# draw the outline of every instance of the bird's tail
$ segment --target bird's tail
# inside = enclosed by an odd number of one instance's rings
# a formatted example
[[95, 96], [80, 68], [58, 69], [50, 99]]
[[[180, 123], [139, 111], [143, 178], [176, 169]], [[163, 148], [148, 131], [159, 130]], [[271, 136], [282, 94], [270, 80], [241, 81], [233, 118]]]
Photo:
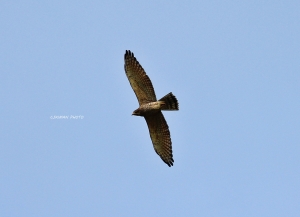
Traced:
[[164, 110], [179, 110], [179, 104], [176, 98], [172, 93], [171, 91], [170, 93], [166, 95], [158, 101], [163, 101], [164, 103], [164, 104], [161, 109]]

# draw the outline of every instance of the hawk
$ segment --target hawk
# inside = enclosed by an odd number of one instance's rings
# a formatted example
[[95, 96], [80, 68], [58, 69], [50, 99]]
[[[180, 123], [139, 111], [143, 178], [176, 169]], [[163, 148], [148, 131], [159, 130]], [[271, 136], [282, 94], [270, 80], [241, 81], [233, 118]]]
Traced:
[[125, 62], [124, 69], [125, 67], [125, 72], [133, 90], [134, 90], [139, 103], [139, 108], [134, 111], [132, 115], [140, 116], [144, 117], [147, 123], [149, 130], [150, 135], [154, 148], [156, 152], [161, 158], [169, 167], [173, 166], [173, 162], [172, 145], [171, 141], [169, 128], [167, 123], [161, 111], [162, 110], [179, 110], [179, 105], [177, 100], [175, 96], [171, 92], [159, 100], [157, 101], [154, 89], [150, 79], [145, 72], [143, 68], [139, 63], [132, 52], [130, 50], [126, 50], [124, 57]]

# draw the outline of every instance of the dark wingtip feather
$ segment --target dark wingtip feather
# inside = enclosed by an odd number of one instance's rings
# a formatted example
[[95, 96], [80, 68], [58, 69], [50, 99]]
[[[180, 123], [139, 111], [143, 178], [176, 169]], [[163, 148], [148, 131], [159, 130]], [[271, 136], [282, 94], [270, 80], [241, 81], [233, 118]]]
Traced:
[[134, 55], [130, 50], [126, 50], [124, 57], [126, 59], [128, 57], [134, 57]]
[[173, 162], [174, 162], [172, 154], [171, 155], [171, 160], [170, 158], [167, 162], [167, 160], [163, 160], [169, 167], [173, 166]]

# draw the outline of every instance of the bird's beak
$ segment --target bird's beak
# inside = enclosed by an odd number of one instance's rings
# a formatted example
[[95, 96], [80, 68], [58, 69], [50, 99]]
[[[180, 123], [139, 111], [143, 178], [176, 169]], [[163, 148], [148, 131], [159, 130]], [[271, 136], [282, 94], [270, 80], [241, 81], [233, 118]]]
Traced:
[[139, 116], [139, 110], [137, 109], [138, 110], [134, 110], [132, 114], [132, 115]]

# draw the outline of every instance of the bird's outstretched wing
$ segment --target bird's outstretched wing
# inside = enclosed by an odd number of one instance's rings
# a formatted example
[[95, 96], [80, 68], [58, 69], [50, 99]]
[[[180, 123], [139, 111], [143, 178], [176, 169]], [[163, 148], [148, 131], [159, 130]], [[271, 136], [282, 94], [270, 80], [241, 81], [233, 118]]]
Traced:
[[173, 159], [172, 148], [172, 144], [170, 136], [169, 128], [165, 119], [161, 111], [157, 113], [149, 116], [145, 116], [145, 119], [147, 123], [149, 130], [150, 135], [154, 148], [156, 152], [161, 158], [169, 167], [174, 165], [173, 164], [174, 160]]
[[136, 59], [131, 51], [127, 50], [124, 56], [125, 64], [124, 66], [126, 74], [131, 85], [131, 86], [135, 93], [140, 105], [147, 103], [156, 101], [156, 97], [154, 89], [150, 79], [149, 78], [142, 67]]

